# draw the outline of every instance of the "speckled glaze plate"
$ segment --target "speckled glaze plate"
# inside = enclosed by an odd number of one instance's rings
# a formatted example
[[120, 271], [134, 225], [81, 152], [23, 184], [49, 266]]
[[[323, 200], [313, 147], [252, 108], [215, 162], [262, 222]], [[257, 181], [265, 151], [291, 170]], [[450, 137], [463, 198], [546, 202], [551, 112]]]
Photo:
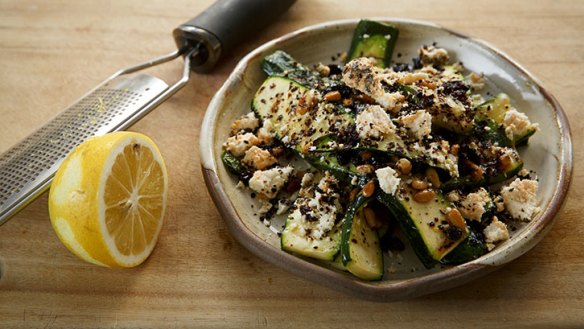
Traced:
[[479, 259], [458, 266], [440, 267], [428, 270], [423, 267], [409, 247], [402, 254], [384, 257], [387, 270], [382, 281], [370, 282], [361, 280], [346, 272], [340, 271], [323, 263], [289, 254], [281, 250], [279, 238], [276, 233], [281, 227], [275, 222], [271, 227], [264, 225], [254, 213], [254, 201], [247, 192], [236, 188], [237, 180], [226, 171], [220, 159], [222, 144], [228, 136], [230, 123], [243, 114], [249, 112], [252, 97], [266, 76], [259, 67], [263, 57], [277, 49], [285, 50], [301, 62], [306, 64], [329, 63], [336, 54], [347, 50], [358, 19], [329, 22], [308, 27], [291, 33], [262, 45], [243, 58], [210, 103], [203, 122], [200, 139], [201, 159], [205, 181], [215, 203], [234, 237], [243, 245], [259, 257], [297, 275], [337, 290], [371, 300], [390, 301], [424, 295], [457, 286], [490, 272], [520, 256], [537, 244], [551, 227], [568, 191], [572, 166], [572, 147], [568, 122], [562, 108], [551, 94], [545, 90], [539, 81], [508, 56], [483, 41], [467, 37], [431, 23], [393, 18], [372, 18], [393, 24], [399, 28], [400, 35], [393, 55], [400, 54], [399, 62], [410, 62], [421, 45], [434, 43], [448, 50], [453, 60], [461, 60], [467, 69], [486, 75], [487, 83], [484, 93], [508, 93], [515, 107], [527, 114], [532, 122], [538, 122], [542, 129], [531, 138], [529, 146], [520, 149], [526, 168], [535, 171], [540, 181], [539, 202], [542, 209], [533, 220], [514, 231], [510, 239]]

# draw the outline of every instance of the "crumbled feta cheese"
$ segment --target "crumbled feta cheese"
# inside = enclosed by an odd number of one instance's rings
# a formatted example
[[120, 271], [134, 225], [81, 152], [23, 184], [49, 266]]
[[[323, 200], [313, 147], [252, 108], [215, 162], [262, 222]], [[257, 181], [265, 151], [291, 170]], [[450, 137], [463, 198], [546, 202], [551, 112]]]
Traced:
[[443, 99], [445, 103], [449, 108], [450, 106], [450, 111], [452, 111], [458, 114], [459, 113], [463, 113], [467, 110], [466, 109], [462, 103], [458, 100], [454, 98], [451, 96], [447, 96], [443, 98]]
[[408, 146], [412, 149], [412, 151], [424, 154], [430, 160], [430, 164], [439, 164], [444, 167], [448, 170], [452, 177], [459, 177], [458, 166], [458, 157], [450, 153], [450, 143], [446, 140], [440, 140], [435, 142], [432, 142], [426, 147], [417, 142], [412, 143]]
[[431, 133], [431, 127], [432, 117], [429, 113], [424, 110], [419, 110], [411, 114], [403, 116], [398, 119], [404, 126], [406, 129], [408, 134], [414, 137], [414, 138], [421, 139]]
[[494, 215], [492, 222], [482, 231], [485, 237], [485, 241], [490, 252], [495, 246], [495, 243], [501, 242], [509, 239], [510, 235], [506, 224], [498, 220], [499, 219]]
[[262, 215], [268, 213], [271, 209], [273, 206], [269, 201], [265, 200], [260, 200], [261, 204], [261, 206], [259, 210], [258, 209], [258, 213]]
[[314, 89], [310, 89], [305, 95], [304, 97], [305, 105], [307, 109], [311, 109], [319, 103], [321, 99], [321, 95], [318, 91]]
[[371, 105], [357, 115], [356, 120], [356, 124], [357, 130], [361, 139], [366, 139], [370, 138], [379, 140], [390, 134], [395, 132], [395, 126], [391, 120], [389, 114], [386, 113], [385, 110], [378, 105]]
[[373, 98], [378, 104], [391, 111], [398, 111], [405, 98], [400, 92], [395, 92], [391, 93], [387, 91], [385, 87], [388, 84], [392, 86], [398, 76], [396, 72], [381, 69], [375, 66], [375, 60], [368, 58], [362, 57], [353, 60], [345, 65], [342, 75], [342, 81], [349, 87], [356, 89]]
[[499, 195], [493, 199], [494, 204], [496, 208], [496, 212], [499, 213], [503, 212], [505, 209], [503, 198]]
[[530, 221], [534, 215], [540, 210], [536, 205], [537, 200], [536, 199], [538, 187], [538, 182], [534, 180], [516, 178], [515, 180], [501, 190], [501, 194], [506, 209], [513, 218], [525, 221]]
[[305, 188], [309, 187], [312, 183], [314, 178], [314, 174], [308, 172], [304, 174], [301, 181], [301, 187]]
[[449, 55], [447, 51], [443, 48], [436, 47], [432, 46], [424, 46], [419, 49], [419, 55], [421, 64], [443, 64], [449, 60]]
[[273, 156], [272, 156], [270, 152], [262, 149], [254, 145], [249, 149], [245, 152], [245, 156], [242, 160], [243, 163], [249, 166], [257, 169], [262, 170], [271, 166], [276, 163], [277, 163], [277, 159]]
[[432, 75], [436, 75], [440, 73], [438, 70], [431, 65], [424, 65], [420, 70], [421, 72], [426, 73]]
[[461, 213], [463, 217], [470, 220], [481, 221], [483, 215], [486, 211], [489, 206], [492, 206], [492, 200], [487, 190], [481, 187], [477, 192], [469, 193], [460, 203], [460, 207], [458, 208]]
[[405, 97], [399, 92], [388, 93], [386, 92], [382, 94], [381, 94], [374, 98], [377, 102], [385, 108], [391, 111], [398, 111], [401, 106], [399, 103], [404, 101]]
[[332, 229], [334, 225], [336, 220], [336, 216], [338, 209], [334, 204], [330, 204], [322, 200], [328, 200], [325, 194], [315, 191], [315, 197], [308, 202], [308, 206], [311, 208], [313, 216], [314, 216], [318, 219], [317, 230], [314, 231], [313, 234], [316, 238], [320, 238]]
[[529, 175], [529, 170], [528, 170], [524, 168], [518, 172], [518, 176], [523, 177], [525, 177]]
[[331, 173], [327, 171], [324, 177], [320, 180], [318, 184], [318, 188], [326, 193], [334, 193], [335, 191], [335, 187], [338, 182], [334, 176], [330, 174]]
[[510, 108], [505, 114], [503, 125], [505, 129], [506, 136], [512, 141], [515, 137], [524, 135], [530, 129], [537, 129], [538, 125], [536, 124], [532, 124], [524, 113], [520, 112], [513, 108]]
[[397, 177], [395, 170], [390, 167], [381, 168], [376, 170], [375, 172], [381, 188], [384, 192], [391, 195], [395, 194], [400, 183], [400, 178]]
[[235, 156], [239, 157], [244, 155], [247, 150], [253, 146], [258, 144], [259, 142], [258, 138], [254, 134], [250, 133], [246, 133], [244, 134], [239, 134], [228, 138], [226, 142], [223, 144], [223, 148], [228, 151]]
[[474, 72], [471, 72], [468, 76], [468, 82], [472, 89], [476, 90], [480, 90], [484, 88], [485, 82], [484, 77]]
[[452, 202], [456, 202], [460, 201], [460, 194], [456, 191], [450, 191], [446, 196], [448, 201]]
[[268, 144], [272, 141], [273, 137], [274, 137], [273, 124], [271, 120], [267, 119], [263, 121], [262, 127], [258, 130], [257, 135], [258, 139], [263, 143]]
[[247, 114], [242, 116], [233, 122], [231, 126], [231, 130], [233, 134], [243, 130], [252, 131], [256, 129], [259, 125], [259, 119], [255, 117], [255, 115], [252, 111]]
[[326, 171], [325, 175], [315, 186], [303, 187], [299, 193], [300, 197], [295, 200], [295, 207], [300, 210], [301, 215], [304, 220], [314, 223], [313, 228], [310, 233], [314, 238], [319, 239], [325, 236], [328, 232], [332, 230], [337, 222], [337, 215], [342, 207], [339, 200], [338, 187], [338, 182], [335, 177]]
[[249, 188], [256, 192], [261, 193], [270, 199], [274, 198], [278, 193], [284, 186], [290, 175], [293, 171], [293, 168], [289, 166], [285, 167], [277, 167], [267, 170], [259, 170], [255, 171], [252, 177], [249, 182]]
[[290, 207], [289, 202], [288, 200], [279, 200], [278, 203], [276, 214], [277, 215], [281, 215], [285, 213], [289, 210]]
[[398, 75], [397, 82], [403, 84], [412, 84], [418, 81], [424, 80], [429, 78], [429, 74], [422, 72], [399, 72]]
[[515, 149], [511, 147], [503, 147], [493, 146], [492, 150], [494, 151], [493, 153], [497, 154], [499, 158], [499, 162], [502, 170], [510, 169], [510, 166], [517, 161], [521, 161], [521, 157], [519, 156], [519, 152]]
[[338, 183], [335, 177], [331, 175], [327, 172], [325, 176], [321, 180], [318, 185], [324, 193], [321, 193], [317, 190], [315, 190], [315, 197], [308, 203], [311, 208], [313, 213], [318, 219], [317, 229], [312, 233], [316, 238], [320, 238], [328, 232], [332, 230], [336, 221], [337, 214], [341, 208], [339, 201], [339, 195], [333, 187]]

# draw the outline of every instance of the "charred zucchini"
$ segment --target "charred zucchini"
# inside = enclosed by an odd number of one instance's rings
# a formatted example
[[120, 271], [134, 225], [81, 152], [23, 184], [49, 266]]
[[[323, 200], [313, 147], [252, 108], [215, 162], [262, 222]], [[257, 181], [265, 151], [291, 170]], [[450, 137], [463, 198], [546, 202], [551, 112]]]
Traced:
[[469, 236], [448, 254], [440, 261], [441, 264], [448, 265], [452, 265], [461, 264], [476, 259], [485, 254], [488, 250], [486, 245], [484, 241], [472, 230], [470, 230]]
[[313, 177], [309, 186], [303, 186], [299, 193], [299, 197], [295, 200], [292, 213], [288, 217], [281, 238], [281, 248], [286, 251], [321, 260], [333, 261], [340, 249], [341, 237], [341, 223], [338, 219], [343, 210], [339, 200], [341, 189], [336, 179], [326, 171], [323, 177]]
[[[478, 108], [479, 113], [485, 115], [494, 121], [497, 125], [503, 125], [506, 115], [516, 111], [511, 105], [509, 97], [505, 94], [498, 94], [497, 96], [480, 105]], [[532, 136], [537, 130], [537, 125], [532, 124], [528, 121], [526, 121], [526, 127], [518, 133], [514, 133], [511, 131], [508, 137], [512, 137], [510, 139], [513, 145], [517, 146], [522, 145], [527, 143], [530, 136]]]
[[341, 259], [343, 264], [349, 272], [360, 278], [367, 280], [378, 280], [382, 278], [383, 274], [383, 259], [378, 234], [374, 229], [370, 228], [365, 219], [363, 209], [368, 202], [373, 199], [373, 196], [366, 196], [361, 192], [359, 192], [347, 210], [343, 220], [341, 244]]
[[512, 143], [505, 135], [504, 129], [500, 126], [492, 119], [484, 117], [480, 117], [475, 120], [473, 128], [472, 135], [467, 137], [461, 144], [461, 150], [459, 153], [459, 169], [462, 173], [460, 177], [453, 178], [446, 182], [441, 187], [442, 191], [446, 192], [454, 189], [470, 190], [480, 186], [487, 186], [502, 182], [516, 175], [523, 167], [523, 162], [516, 149], [512, 147]]
[[[357, 133], [354, 115], [340, 105], [318, 100], [319, 92], [291, 79], [279, 76], [272, 76], [267, 78], [258, 90], [252, 101], [252, 108], [262, 121], [269, 120], [277, 136], [286, 147], [292, 148], [302, 156], [313, 153], [323, 152], [356, 151], [372, 150], [400, 156], [445, 170], [456, 176], [456, 164], [446, 151], [440, 147], [421, 147], [416, 143], [408, 146], [401, 137], [394, 132], [385, 136], [383, 140], [369, 141], [360, 140]], [[331, 143], [321, 143], [326, 139]], [[441, 162], [440, 157], [447, 160]]]
[[340, 250], [341, 234], [340, 226], [336, 226], [324, 236], [315, 237], [311, 234], [316, 228], [317, 223], [313, 221], [308, 221], [303, 218], [300, 208], [296, 208], [288, 217], [285, 224], [285, 228], [282, 232], [281, 239], [281, 249], [287, 251], [308, 257], [322, 260], [333, 261]]
[[436, 194], [429, 202], [418, 202], [414, 196], [416, 192], [403, 183], [394, 197], [381, 191], [377, 194], [377, 199], [389, 209], [408, 239], [418, 257], [426, 268], [431, 268], [439, 262], [468, 236], [469, 232], [464, 219], [448, 215], [451, 211], [456, 211], [451, 206], [440, 194]]
[[221, 156], [222, 161], [228, 171], [237, 176], [242, 182], [247, 182], [251, 176], [251, 174], [249, 170], [246, 166], [242, 164], [240, 160], [232, 154], [226, 151], [224, 151]]
[[393, 26], [378, 22], [366, 20], [361, 20], [358, 24], [354, 32], [348, 56], [348, 61], [361, 57], [372, 57], [377, 59], [377, 66], [382, 67], [386, 67], [390, 66], [392, 56], [399, 32], [397, 28]]
[[[314, 143], [320, 139], [337, 134], [344, 134], [346, 130], [354, 128], [354, 119], [346, 113], [337, 109], [333, 104], [320, 104], [318, 91], [309, 88], [293, 80], [284, 77], [272, 76], [265, 80], [258, 90], [252, 101], [252, 108], [262, 121], [269, 120], [277, 136], [285, 146], [292, 148], [300, 154], [306, 154], [317, 149]], [[336, 125], [339, 129], [330, 129]]]

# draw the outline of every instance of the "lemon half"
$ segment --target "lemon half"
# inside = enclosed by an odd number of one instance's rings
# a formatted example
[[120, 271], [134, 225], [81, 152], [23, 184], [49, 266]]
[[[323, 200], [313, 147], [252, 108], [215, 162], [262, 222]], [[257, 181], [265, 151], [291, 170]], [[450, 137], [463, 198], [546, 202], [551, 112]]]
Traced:
[[51, 186], [49, 196], [49, 210], [51, 222], [59, 238], [69, 250], [82, 259], [95, 264], [111, 267], [133, 267], [143, 262], [151, 253], [157, 241], [162, 225], [166, 206], [167, 182], [167, 174], [164, 162], [158, 148], [151, 139], [142, 134], [131, 132], [116, 132], [89, 139], [75, 148], [64, 161], [57, 172]]

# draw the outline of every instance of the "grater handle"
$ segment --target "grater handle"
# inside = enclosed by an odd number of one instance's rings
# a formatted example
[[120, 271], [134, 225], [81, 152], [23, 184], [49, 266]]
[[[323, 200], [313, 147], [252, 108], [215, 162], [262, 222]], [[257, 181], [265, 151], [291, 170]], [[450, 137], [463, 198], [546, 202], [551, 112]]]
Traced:
[[203, 12], [175, 29], [173, 33], [178, 48], [184, 51], [202, 45], [199, 57], [193, 60], [192, 69], [198, 72], [206, 72], [213, 68], [221, 54], [234, 49], [236, 45], [245, 39], [255, 34], [270, 23], [274, 21], [290, 7], [295, 0], [218, 0]]

